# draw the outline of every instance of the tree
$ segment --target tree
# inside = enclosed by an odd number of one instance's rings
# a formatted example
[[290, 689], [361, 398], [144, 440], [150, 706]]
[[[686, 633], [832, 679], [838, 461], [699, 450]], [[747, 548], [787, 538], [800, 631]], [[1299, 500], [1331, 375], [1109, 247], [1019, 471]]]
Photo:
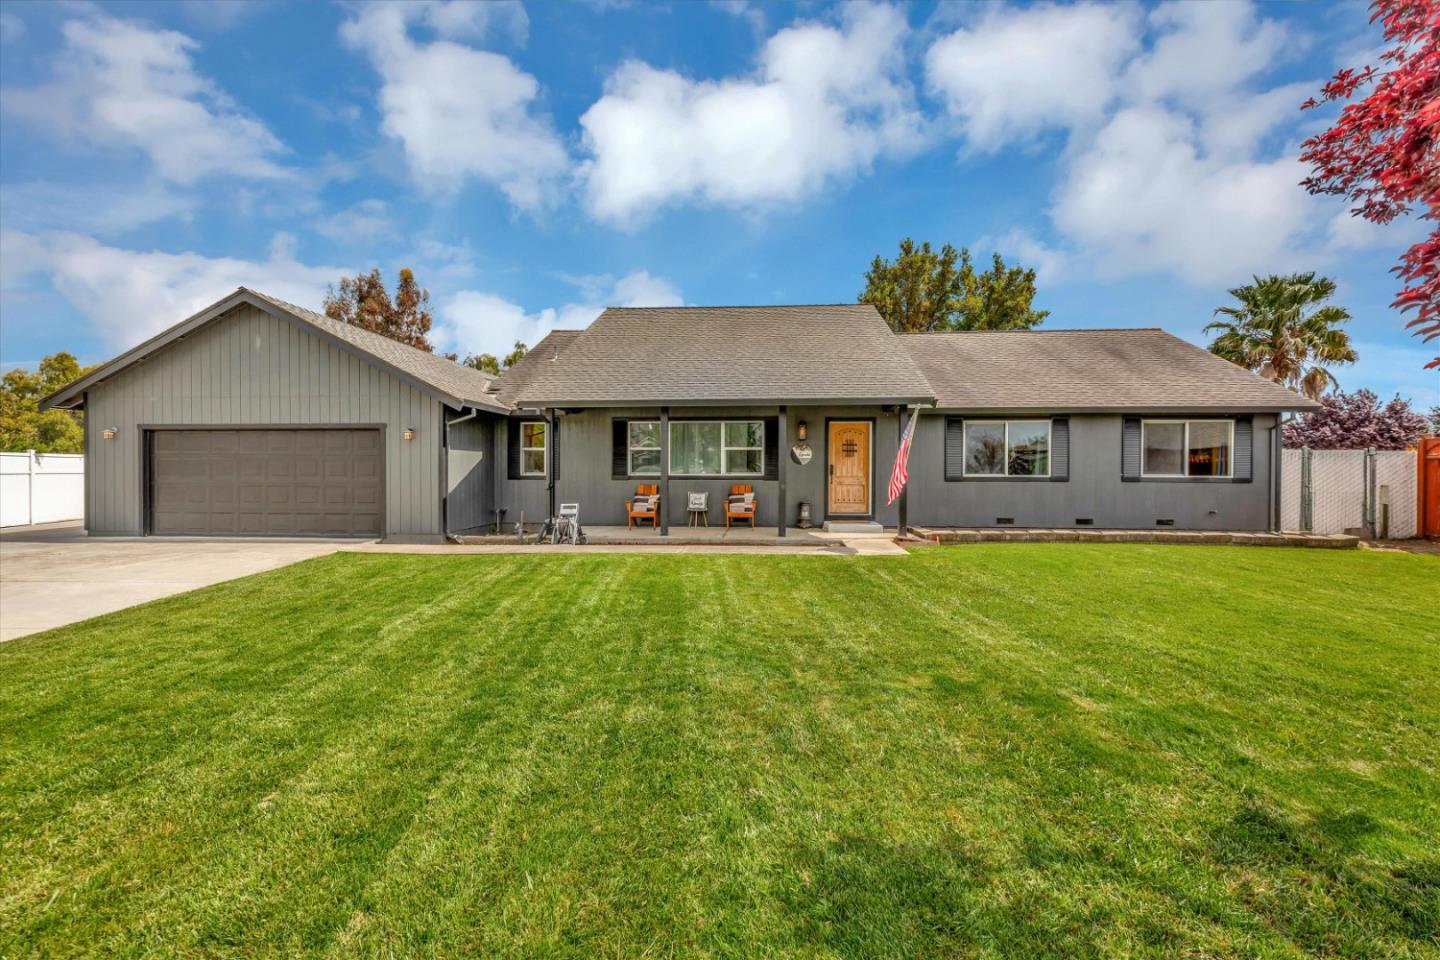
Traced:
[[1429, 428], [1431, 435], [1440, 436], [1440, 404], [1431, 407], [1427, 415], [1429, 422]]
[[1204, 331], [1220, 331], [1209, 347], [1213, 353], [1314, 399], [1339, 383], [1326, 366], [1353, 363], [1357, 358], [1347, 333], [1337, 328], [1351, 318], [1346, 308], [1324, 304], [1335, 292], [1335, 282], [1310, 272], [1283, 276], [1253, 277], [1254, 282], [1228, 291], [1240, 304], [1217, 308], [1214, 313], [1230, 319], [1209, 323]]
[[329, 288], [324, 303], [324, 312], [330, 318], [365, 329], [428, 352], [434, 352], [427, 336], [432, 324], [428, 290], [419, 287], [411, 270], [405, 267], [400, 270], [394, 300], [388, 294], [378, 267], [366, 274], [340, 278], [338, 288]]
[[34, 374], [17, 367], [5, 374], [0, 384], [0, 447], [7, 451], [21, 451], [32, 449], [41, 452], [76, 453], [83, 451], [83, 414], [60, 410], [38, 411], [39, 400], [90, 372], [94, 367], [83, 368], [72, 354], [60, 352], [45, 357]]
[[[1333, 127], [1303, 142], [1300, 159], [1311, 166], [1311, 175], [1301, 183], [1310, 193], [1341, 196], [1356, 203], [1352, 213], [1378, 224], [1387, 224], [1422, 203], [1426, 209], [1421, 218], [1440, 222], [1440, 155], [1436, 142], [1436, 112], [1440, 97], [1440, 0], [1374, 0], [1370, 22], [1381, 21], [1388, 49], [1378, 57], [1382, 65], [1340, 70], [1303, 109], [1352, 99], [1360, 88], [1374, 83], [1367, 97], [1345, 105]], [[1439, 227], [1404, 253], [1394, 271], [1405, 285], [1391, 306], [1416, 315], [1406, 325], [1427, 343], [1440, 338], [1440, 231]], [[1440, 368], [1440, 357], [1435, 357], [1425, 368]]]
[[511, 368], [527, 355], [528, 349], [522, 341], [516, 340], [513, 349], [506, 355], [503, 361], [503, 365], [507, 369]]
[[977, 274], [968, 249], [957, 250], [946, 243], [937, 254], [926, 241], [917, 248], [913, 240], [907, 237], [899, 244], [899, 254], [893, 262], [876, 255], [866, 276], [866, 287], [857, 298], [859, 302], [873, 304], [893, 330], [906, 333], [953, 330], [1027, 330], [1039, 325], [1049, 313], [1031, 308], [1036, 292], [1034, 269], [1006, 265], [1000, 254], [994, 254], [990, 270]]
[[1321, 398], [1323, 409], [1286, 423], [1283, 432], [1283, 443], [1288, 448], [1337, 449], [1353, 450], [1373, 447], [1377, 449], [1400, 450], [1412, 447], [1427, 430], [1426, 418], [1414, 412], [1407, 401], [1397, 396], [1382, 407], [1376, 394], [1362, 388], [1350, 394], [1336, 392]]
[[493, 375], [499, 375], [501, 371], [500, 363], [494, 355], [489, 353], [483, 353], [479, 355], [468, 354], [461, 363], [465, 366]]

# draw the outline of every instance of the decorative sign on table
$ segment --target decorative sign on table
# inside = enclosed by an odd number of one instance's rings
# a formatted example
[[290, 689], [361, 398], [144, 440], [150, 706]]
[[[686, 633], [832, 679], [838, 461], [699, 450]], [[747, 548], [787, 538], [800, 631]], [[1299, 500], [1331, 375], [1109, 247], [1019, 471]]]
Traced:
[[791, 449], [791, 455], [793, 460], [800, 465], [805, 465], [809, 463], [813, 455], [811, 446], [805, 440], [794, 444]]

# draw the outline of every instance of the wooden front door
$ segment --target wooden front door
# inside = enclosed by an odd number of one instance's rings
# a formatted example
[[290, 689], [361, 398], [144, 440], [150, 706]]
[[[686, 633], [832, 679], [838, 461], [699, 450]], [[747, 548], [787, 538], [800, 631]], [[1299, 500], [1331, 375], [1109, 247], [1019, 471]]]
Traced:
[[868, 516], [871, 512], [871, 423], [867, 421], [831, 421], [828, 427], [828, 515], [833, 516]]

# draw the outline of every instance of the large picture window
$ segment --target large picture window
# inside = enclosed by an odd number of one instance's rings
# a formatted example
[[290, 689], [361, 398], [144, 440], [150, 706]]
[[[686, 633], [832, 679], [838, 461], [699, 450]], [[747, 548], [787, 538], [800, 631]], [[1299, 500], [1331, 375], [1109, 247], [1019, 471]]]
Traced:
[[520, 424], [520, 472], [522, 476], [544, 476], [546, 472], [546, 423], [542, 421], [527, 421]]
[[[759, 476], [764, 472], [764, 422], [760, 420], [734, 421], [670, 421], [670, 474], [677, 476]], [[660, 471], [660, 425], [658, 421], [631, 421], [628, 425], [628, 461], [630, 475], [658, 475]]]
[[1234, 427], [1233, 420], [1147, 420], [1142, 422], [1142, 475], [1146, 477], [1203, 477], [1228, 478], [1232, 476], [1233, 466], [1232, 458]]
[[1050, 442], [1051, 424], [1049, 420], [975, 421], [967, 420], [964, 424], [964, 475], [976, 477], [1048, 477], [1050, 473]]

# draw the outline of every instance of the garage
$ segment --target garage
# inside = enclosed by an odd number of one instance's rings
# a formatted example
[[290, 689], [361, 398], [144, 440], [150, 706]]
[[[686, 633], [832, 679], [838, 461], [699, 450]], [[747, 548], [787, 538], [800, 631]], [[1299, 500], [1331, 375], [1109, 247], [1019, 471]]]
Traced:
[[148, 431], [150, 493], [149, 532], [158, 535], [203, 536], [309, 536], [380, 537], [382, 530], [384, 455], [381, 431], [377, 429], [160, 429]]

